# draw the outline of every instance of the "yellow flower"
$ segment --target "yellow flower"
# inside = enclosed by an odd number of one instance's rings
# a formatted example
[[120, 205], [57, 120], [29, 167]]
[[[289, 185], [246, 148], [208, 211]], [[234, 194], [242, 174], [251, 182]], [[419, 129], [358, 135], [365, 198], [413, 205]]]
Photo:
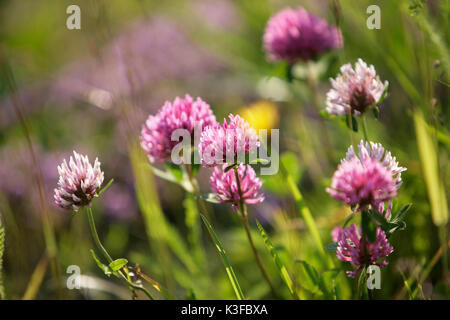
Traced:
[[269, 101], [262, 100], [254, 103], [248, 106], [241, 108], [236, 112], [243, 118], [256, 130], [263, 129], [267, 129], [270, 135], [270, 129], [277, 128], [279, 120], [279, 116], [277, 106], [273, 103]]

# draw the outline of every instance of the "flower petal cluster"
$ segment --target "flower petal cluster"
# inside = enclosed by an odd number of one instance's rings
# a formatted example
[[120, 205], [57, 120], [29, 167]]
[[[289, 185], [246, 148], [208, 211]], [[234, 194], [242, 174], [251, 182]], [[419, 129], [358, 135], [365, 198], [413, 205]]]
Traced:
[[59, 177], [58, 186], [54, 191], [54, 195], [55, 203], [60, 207], [66, 209], [78, 210], [82, 207], [88, 205], [96, 195], [104, 180], [104, 174], [100, 168], [100, 163], [96, 157], [93, 167], [86, 156], [81, 155], [74, 151], [73, 150], [74, 157], [71, 156], [68, 164], [64, 158], [63, 162], [58, 168]]
[[327, 93], [326, 104], [327, 104], [326, 111], [331, 114], [342, 115], [347, 115], [351, 112], [352, 114], [359, 115], [365, 112], [367, 108], [378, 103], [383, 95], [388, 86], [388, 81], [382, 83], [377, 74], [373, 65], [368, 66], [362, 59], [358, 59], [353, 70], [351, 63], [343, 65], [340, 69], [341, 73], [334, 79], [330, 79], [332, 87]]
[[203, 131], [200, 139], [199, 150], [202, 161], [203, 167], [212, 167], [221, 164], [227, 163], [231, 164], [240, 162], [245, 162], [245, 158], [247, 154], [255, 150], [260, 145], [259, 138], [256, 132], [248, 123], [248, 122], [239, 116], [230, 114], [228, 123], [225, 118], [222, 126], [218, 123], [212, 126], [206, 127]]
[[384, 166], [378, 161], [372, 158], [367, 158], [362, 160], [355, 157], [347, 161], [343, 161], [339, 166], [337, 170], [333, 175], [331, 187], [325, 190], [335, 199], [341, 201], [350, 206], [354, 206], [358, 205], [361, 211], [370, 206], [374, 208], [378, 208], [380, 204], [392, 200], [397, 194], [396, 182], [393, 176], [392, 171]]
[[270, 60], [274, 61], [285, 60], [293, 64], [299, 60], [307, 61], [316, 58], [325, 52], [334, 49], [342, 47], [342, 36], [340, 30], [330, 25], [324, 20], [314, 15], [300, 6], [297, 10], [290, 8], [285, 8], [275, 15], [268, 21], [263, 38], [264, 46]]
[[156, 115], [150, 115], [145, 123], [142, 127], [140, 139], [142, 147], [148, 155], [150, 162], [161, 162], [170, 158], [172, 150], [179, 142], [177, 141], [172, 141], [172, 133], [177, 129], [186, 129], [191, 135], [196, 127], [201, 131], [207, 126], [215, 125], [216, 119], [209, 105], [198, 97], [195, 101], [188, 93], [184, 99], [177, 97], [173, 102], [167, 101]]
[[221, 169], [216, 166], [210, 178], [210, 184], [213, 192], [216, 196], [219, 202], [224, 203], [231, 203], [234, 209], [236, 211], [241, 200], [247, 204], [254, 204], [262, 202], [264, 200], [264, 196], [260, 191], [262, 184], [262, 180], [256, 176], [254, 169], [249, 165], [240, 164], [237, 170], [239, 179], [239, 185], [236, 179], [236, 175], [234, 169], [231, 169], [225, 172], [227, 165], [225, 164]]
[[388, 265], [386, 258], [388, 256], [393, 252], [394, 248], [389, 243], [384, 232], [383, 232], [379, 226], [376, 231], [376, 240], [372, 243], [368, 241], [367, 237], [362, 238], [360, 229], [353, 224], [347, 228], [337, 227], [332, 232], [333, 239], [338, 245], [336, 253], [339, 260], [349, 262], [358, 268], [353, 271], [348, 271], [346, 272], [349, 277], [355, 278], [364, 266], [372, 265], [376, 265], [380, 267], [384, 267]]

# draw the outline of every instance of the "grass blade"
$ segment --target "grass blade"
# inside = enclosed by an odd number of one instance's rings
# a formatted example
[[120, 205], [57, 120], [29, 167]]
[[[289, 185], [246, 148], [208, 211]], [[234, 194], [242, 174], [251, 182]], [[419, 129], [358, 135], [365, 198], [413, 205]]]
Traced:
[[295, 200], [297, 204], [301, 216], [304, 220], [307, 227], [309, 231], [312, 235], [319, 253], [322, 257], [323, 261], [327, 264], [328, 267], [332, 267], [334, 265], [330, 259], [326, 254], [324, 248], [317, 226], [311, 213], [305, 202], [301, 193], [289, 172], [285, 168], [281, 162], [280, 164], [280, 168], [286, 180], [287, 186]]
[[288, 288], [292, 296], [296, 299], [298, 298], [298, 297], [295, 292], [293, 282], [286, 268], [281, 261], [273, 245], [266, 232], [257, 219], [256, 221], [257, 225], [261, 235], [264, 240], [265, 243], [267, 248], [271, 254], [277, 268], [283, 281], [284, 281]]
[[229, 279], [236, 295], [237, 299], [241, 300], [245, 299], [244, 295], [241, 289], [233, 269], [229, 261], [225, 251], [222, 245], [212, 227], [206, 218], [202, 214], [201, 217], [212, 238], [221, 257], [227, 273]]
[[439, 174], [438, 157], [436, 148], [432, 138], [429, 133], [422, 113], [420, 110], [416, 110], [414, 114], [415, 131], [416, 131], [418, 149], [425, 182], [430, 203], [433, 222], [438, 227], [446, 225], [448, 218], [448, 210], [446, 197], [444, 187], [440, 179]]

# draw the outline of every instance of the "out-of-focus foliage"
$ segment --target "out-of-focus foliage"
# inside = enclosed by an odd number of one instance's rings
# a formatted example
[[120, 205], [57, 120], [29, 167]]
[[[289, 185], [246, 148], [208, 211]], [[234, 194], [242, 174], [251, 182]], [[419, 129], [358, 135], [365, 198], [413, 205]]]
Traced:
[[[210, 104], [218, 119], [237, 112], [259, 128], [280, 128], [280, 161], [289, 173], [292, 184], [287, 184], [281, 169], [275, 176], [263, 176], [265, 202], [249, 207], [249, 219], [256, 245], [280, 296], [289, 300], [294, 292], [301, 298], [351, 299], [356, 297], [356, 281], [347, 278], [344, 272], [349, 266], [337, 260], [331, 251], [318, 250], [317, 242], [291, 193], [292, 186], [301, 190], [302, 201], [315, 221], [324, 246], [331, 243], [330, 230], [343, 223], [350, 212], [325, 192], [333, 173], [352, 141], [346, 123], [335, 118], [323, 118], [315, 107], [308, 80], [316, 80], [320, 109], [325, 109], [325, 95], [330, 87], [329, 78], [337, 75], [340, 65], [362, 58], [375, 67], [381, 79], [389, 81], [389, 95], [381, 105], [378, 121], [370, 115], [367, 122], [370, 140], [383, 143], [406, 170], [398, 199], [399, 205], [414, 203], [404, 218], [407, 228], [394, 234], [389, 240], [394, 248], [387, 267], [382, 269], [381, 290], [375, 291], [375, 299], [449, 299], [449, 277], [447, 269], [448, 213], [450, 170], [449, 82], [450, 1], [385, 0], [373, 1], [196, 0], [168, 1], [145, 0], [107, 1], [2, 0], [0, 4], [0, 37], [1, 65], [7, 64], [14, 76], [18, 100], [29, 125], [43, 180], [58, 249], [56, 262], [41, 262], [47, 251], [33, 165], [22, 128], [13, 107], [6, 77], [0, 74], [0, 211], [5, 232], [2, 278], [6, 298], [22, 298], [26, 292], [37, 299], [114, 299], [131, 298], [129, 290], [113, 277], [107, 279], [89, 253], [94, 246], [84, 210], [74, 214], [58, 209], [53, 205], [52, 194], [58, 180], [57, 165], [74, 150], [101, 160], [106, 182], [114, 177], [114, 184], [92, 204], [99, 234], [114, 259], [125, 257], [131, 266], [154, 279], [177, 298], [232, 299], [237, 298], [220, 259], [199, 217], [196, 202], [180, 187], [155, 176], [138, 144], [140, 127], [150, 113], [154, 113], [164, 102], [186, 93], [201, 97]], [[309, 66], [299, 63], [292, 71], [283, 63], [269, 64], [263, 50], [262, 37], [267, 19], [287, 5], [301, 5], [332, 23], [338, 21], [344, 37], [343, 49], [327, 54]], [[238, 217], [228, 206], [207, 203], [210, 221], [245, 296], [254, 299], [272, 297], [259, 272]], [[67, 30], [66, 25], [66, 7], [74, 2], [81, 7], [82, 30]], [[81, 290], [69, 290], [66, 286], [69, 265], [79, 265], [84, 278]], [[370, 30], [366, 27], [367, 7], [375, 2], [381, 8], [381, 29]], [[201, 168], [198, 174], [202, 194], [211, 192], [208, 182], [210, 169]], [[257, 218], [271, 243], [268, 250], [256, 224]], [[321, 138], [326, 131], [330, 145], [326, 149]], [[358, 142], [363, 136], [360, 129], [353, 137]], [[156, 290], [150, 289], [156, 298], [165, 298]], [[289, 81], [288, 70], [298, 79]]]

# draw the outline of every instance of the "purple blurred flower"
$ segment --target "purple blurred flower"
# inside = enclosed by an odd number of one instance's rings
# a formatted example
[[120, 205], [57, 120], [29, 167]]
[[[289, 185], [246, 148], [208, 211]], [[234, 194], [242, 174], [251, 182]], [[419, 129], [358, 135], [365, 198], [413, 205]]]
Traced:
[[259, 138], [255, 131], [248, 123], [248, 122], [239, 116], [230, 114], [229, 117], [229, 124], [225, 118], [223, 124], [217, 123], [204, 129], [200, 139], [199, 150], [202, 160], [203, 167], [212, 167], [219, 164], [243, 162], [246, 154], [256, 149], [260, 145]]
[[119, 183], [115, 183], [108, 188], [108, 190], [101, 196], [104, 197], [105, 212], [105, 215], [118, 220], [125, 220], [133, 218], [136, 214], [136, 206], [134, 197], [129, 188], [126, 186]]
[[135, 21], [128, 26], [103, 48], [98, 49], [98, 56], [87, 58], [76, 62], [66, 68], [53, 86], [52, 93], [58, 100], [83, 100], [105, 109], [112, 107], [111, 103], [117, 102], [119, 97], [128, 96], [138, 97], [142, 101], [159, 101], [166, 93], [161, 94], [154, 88], [162, 85], [166, 92], [165, 78], [183, 82], [188, 80], [191, 85], [198, 76], [221, 71], [225, 68], [215, 57], [192, 43], [184, 30], [171, 20], [158, 17], [152, 17], [144, 21]]
[[397, 193], [396, 183], [391, 170], [375, 159], [371, 158], [359, 159], [355, 157], [342, 162], [333, 176], [331, 187], [325, 190], [334, 198], [351, 206], [358, 205], [360, 210], [363, 210], [370, 205], [374, 208], [378, 208], [380, 204], [389, 201], [395, 197]]
[[388, 81], [382, 83], [377, 75], [373, 65], [368, 66], [363, 60], [359, 59], [355, 65], [355, 69], [353, 69], [351, 64], [345, 64], [340, 68], [341, 74], [335, 79], [330, 79], [332, 87], [327, 94], [327, 104], [326, 111], [331, 114], [342, 115], [346, 115], [351, 111], [352, 114], [359, 115], [365, 112], [366, 108], [374, 105], [378, 103], [388, 86]]
[[294, 63], [298, 60], [310, 60], [315, 58], [325, 52], [342, 46], [342, 36], [339, 29], [329, 25], [326, 21], [300, 7], [296, 10], [287, 8], [279, 12], [268, 21], [263, 38], [264, 46], [269, 58], [274, 61], [281, 60], [286, 60], [290, 63]]
[[264, 195], [260, 191], [262, 184], [262, 180], [256, 176], [256, 174], [252, 167], [249, 165], [240, 164], [238, 168], [238, 174], [241, 190], [239, 193], [238, 182], [237, 184], [234, 168], [225, 172], [227, 165], [223, 165], [222, 170], [217, 167], [215, 167], [210, 179], [210, 185], [218, 200], [222, 203], [231, 203], [234, 210], [238, 210], [238, 205], [242, 198], [243, 203], [252, 204], [261, 203], [264, 199]]
[[359, 273], [363, 267], [370, 265], [376, 265], [382, 267], [389, 265], [385, 257], [389, 256], [394, 250], [387, 240], [385, 234], [379, 226], [376, 231], [376, 242], [370, 243], [367, 237], [362, 238], [361, 233], [362, 235], [361, 229], [352, 224], [352, 225], [344, 229], [337, 227], [333, 230], [333, 241], [336, 241], [338, 245], [336, 253], [339, 260], [349, 262], [358, 267], [353, 271], [347, 271], [346, 274], [350, 277], [355, 278]]
[[84, 206], [89, 205], [93, 197], [97, 195], [97, 192], [104, 180], [104, 174], [100, 169], [100, 162], [96, 159], [93, 166], [91, 165], [87, 156], [80, 155], [74, 151], [74, 158], [71, 157], [68, 165], [65, 159], [62, 164], [58, 168], [59, 177], [58, 188], [54, 190], [54, 196], [55, 202], [60, 208], [78, 210]]
[[198, 97], [195, 101], [187, 94], [184, 99], [177, 97], [172, 103], [167, 101], [156, 115], [150, 115], [145, 123], [142, 127], [140, 139], [142, 148], [145, 150], [151, 162], [165, 161], [170, 157], [173, 147], [179, 143], [178, 141], [172, 141], [171, 136], [173, 131], [177, 129], [186, 129], [192, 134], [195, 127], [202, 130], [207, 126], [216, 124], [216, 119], [208, 104]]

